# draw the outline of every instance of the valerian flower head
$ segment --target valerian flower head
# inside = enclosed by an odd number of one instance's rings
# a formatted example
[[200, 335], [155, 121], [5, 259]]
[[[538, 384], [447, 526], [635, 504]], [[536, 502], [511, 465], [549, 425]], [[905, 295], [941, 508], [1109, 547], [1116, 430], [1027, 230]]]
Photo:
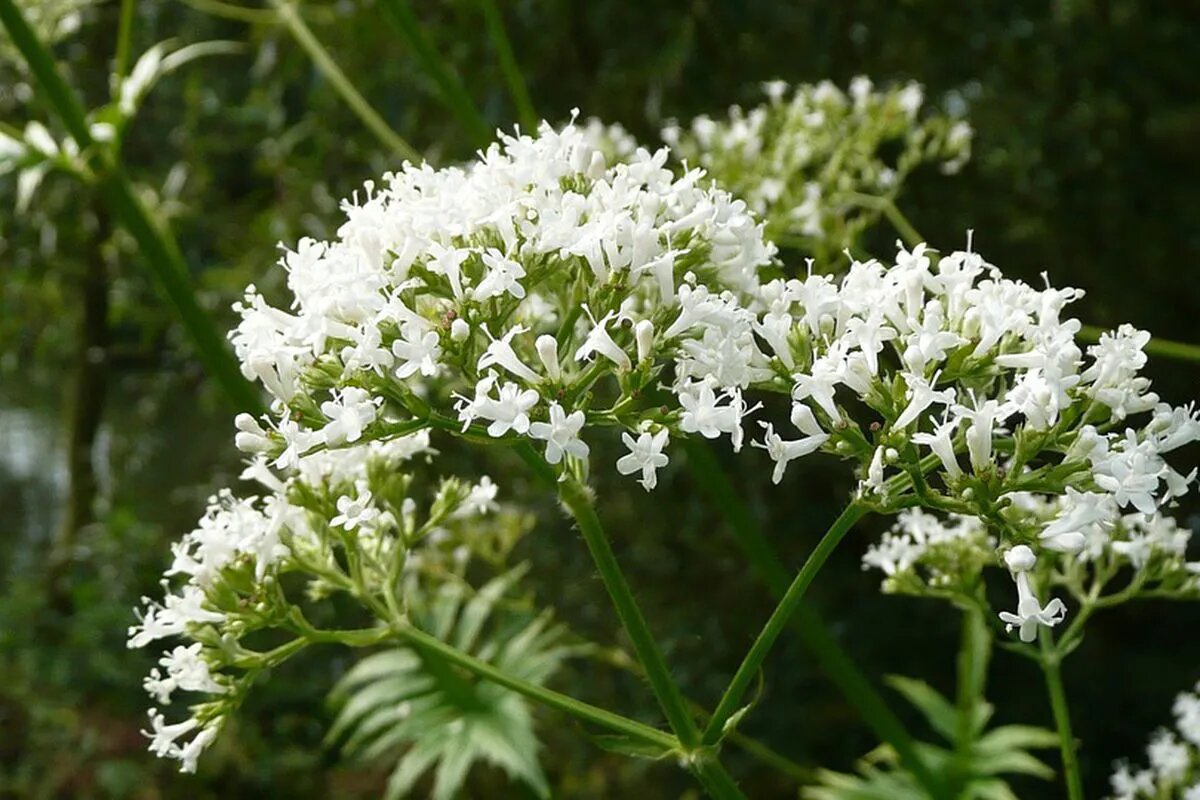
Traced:
[[1117, 762], [1110, 780], [1112, 792], [1108, 800], [1200, 800], [1200, 695], [1200, 685], [1194, 691], [1179, 693], [1173, 705], [1175, 729], [1160, 728], [1152, 736], [1146, 750], [1149, 767], [1135, 770], [1126, 762]]
[[[496, 485], [486, 478], [474, 486], [452, 479], [444, 480], [424, 507], [410, 494], [411, 478], [402, 468], [412, 458], [430, 453], [428, 432], [300, 455], [293, 467], [277, 475], [260, 453], [243, 475], [266, 488], [266, 495], [241, 498], [226, 490], [215, 496], [197, 526], [173, 547], [174, 559], [163, 580], [163, 600], [146, 599], [127, 641], [131, 648], [148, 647], [166, 639], [184, 642], [168, 646], [142, 684], [156, 706], [150, 710], [149, 749], [157, 755], [179, 761], [181, 771], [194, 772], [199, 757], [219, 733], [224, 719], [240, 705], [256, 672], [289, 655], [286, 648], [257, 653], [241, 642], [246, 635], [262, 629], [283, 629], [295, 634], [300, 605], [284, 595], [279, 576], [296, 572], [309, 578], [309, 599], [319, 599], [333, 591], [352, 591], [369, 605], [396, 602], [390, 582], [421, 565], [460, 564], [459, 554], [477, 542], [484, 552], [494, 552], [496, 544], [483, 542], [495, 530], [500, 541], [508, 541], [507, 521], [483, 522], [480, 517], [496, 513]], [[206, 700], [190, 704], [190, 715], [171, 723], [161, 711], [181, 693]], [[342, 394], [338, 408], [355, 408], [358, 399]], [[356, 564], [349, 575], [344, 565]], [[245, 434], [244, 419], [237, 426]]]
[[[946, 174], [957, 172], [969, 159], [972, 130], [966, 122], [941, 111], [924, 112], [924, 92], [917, 83], [876, 91], [868, 80], [856, 78], [849, 95], [829, 82], [790, 87], [778, 80], [764, 85], [767, 102], [748, 110], [734, 105], [723, 120], [700, 116], [684, 127], [673, 123], [661, 133], [680, 159], [704, 167], [716, 181], [744, 199], [766, 221], [768, 237], [776, 241], [785, 240], [826, 259], [853, 245], [859, 235], [879, 217], [883, 203], [896, 195], [909, 173], [923, 162], [937, 163]], [[884, 151], [899, 152], [895, 159], [883, 157]]]
[[[982, 514], [994, 503], [1008, 504], [1021, 492], [1068, 496], [1062, 516], [1040, 532], [1039, 547], [1075, 554], [1086, 546], [1086, 528], [1131, 511], [1152, 516], [1189, 488], [1196, 475], [1179, 473], [1166, 461], [1169, 453], [1200, 437], [1200, 419], [1193, 408], [1174, 408], [1159, 401], [1139, 377], [1147, 337], [1125, 326], [1084, 351], [1076, 341], [1081, 324], [1064, 316], [1065, 306], [1083, 294], [1074, 289], [1037, 288], [1005, 277], [976, 253], [965, 250], [941, 258], [924, 246], [899, 249], [893, 265], [855, 261], [841, 280], [821, 275], [769, 281], [761, 288], [758, 333], [770, 379], [752, 378], [747, 389], [790, 393], [794, 420], [804, 420], [804, 437], [828, 436], [819, 448], [858, 462], [864, 497], [884, 511], [902, 506], [903, 495], [915, 495], [921, 505], [964, 514]], [[776, 480], [798, 453], [773, 426], [761, 443], [776, 462]], [[1114, 383], [1140, 391], [1136, 398], [1112, 393]], [[1024, 543], [1001, 529], [995, 533], [1015, 544]]]
[[[285, 309], [270, 306], [252, 285], [237, 308], [243, 319], [232, 337], [245, 375], [261, 382], [274, 398], [273, 417], [260, 424], [242, 421], [239, 441], [248, 451], [269, 453], [285, 467], [316, 446], [336, 447], [381, 435], [406, 419], [457, 419], [465, 431], [479, 423], [485, 435], [543, 442], [549, 462], [560, 465], [564, 454], [586, 459], [588, 431], [595, 425], [616, 426], [639, 436], [646, 426], [742, 440], [743, 388], [771, 375], [754, 335], [761, 269], [771, 264], [774, 251], [747, 206], [691, 169], [679, 174], [666, 167], [668, 152], [624, 147], [608, 154], [597, 144], [595, 125], [585, 131], [572, 123], [557, 131], [546, 124], [534, 135], [505, 135], [466, 166], [441, 169], [411, 164], [366, 186], [343, 205], [346, 218], [333, 242], [302, 241], [281, 258], [291, 295]], [[658, 383], [663, 374], [674, 376], [664, 396]]]

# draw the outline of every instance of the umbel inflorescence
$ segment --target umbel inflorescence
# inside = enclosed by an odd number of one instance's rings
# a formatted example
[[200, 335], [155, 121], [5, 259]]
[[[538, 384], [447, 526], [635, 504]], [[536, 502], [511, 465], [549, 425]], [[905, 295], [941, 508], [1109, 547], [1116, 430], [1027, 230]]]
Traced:
[[[1162, 546], [1162, 511], [1193, 482], [1166, 462], [1169, 452], [1200, 437], [1196, 413], [1162, 403], [1141, 375], [1148, 335], [1125, 326], [1084, 347], [1066, 307], [1083, 292], [1010, 280], [970, 247], [944, 256], [924, 245], [901, 248], [890, 262], [853, 260], [843, 277], [788, 273], [751, 210], [697, 169], [673, 172], [666, 149], [610, 163], [592, 137], [572, 125], [501, 138], [468, 166], [442, 169], [409, 164], [350, 198], [336, 241], [303, 240], [281, 258], [290, 297], [276, 307], [250, 286], [233, 339], [245, 375], [262, 383], [274, 401], [265, 419], [239, 416], [237, 441], [273, 494], [260, 502], [221, 497], [197, 532], [181, 543], [173, 571], [188, 577], [182, 592], [150, 605], [130, 644], [181, 634], [198, 643], [169, 653], [146, 687], [162, 703], [176, 690], [209, 692], [218, 699], [173, 725], [153, 711], [153, 750], [192, 766], [243, 685], [204, 666], [238, 666], [237, 627], [287, 619], [286, 600], [271, 593], [279, 571], [305, 570], [324, 591], [337, 588], [344, 550], [375, 572], [364, 605], [383, 604], [423, 535], [485, 508], [486, 485], [443, 484], [422, 524], [407, 494], [408, 478], [390, 478], [389, 443], [429, 428], [532, 448], [564, 479], [587, 477], [593, 438], [615, 428], [628, 450], [613, 466], [651, 491], [678, 437], [728, 438], [737, 451], [748, 434], [774, 463], [772, 479], [780, 483], [792, 461], [820, 451], [850, 461], [860, 480], [854, 503], [885, 514], [904, 513], [902, 527], [867, 556], [899, 587], [914, 583], [948, 591], [986, 566], [1005, 564], [1016, 582], [1017, 606], [1000, 617], [1026, 641], [1065, 618], [1062, 599], [1042, 599], [1054, 585], [1085, 592], [1083, 566], [1157, 565], [1144, 578], [1165, 591], [1191, 591], [1194, 584], [1177, 544]], [[250, 586], [257, 621], [237, 617], [225, 586]], [[347, 451], [357, 478], [323, 466], [323, 451]], [[778, 426], [764, 418], [771, 394], [787, 398], [789, 422]]]
[[793, 86], [777, 80], [763, 85], [767, 101], [748, 110], [733, 105], [725, 118], [697, 117], [685, 125], [671, 124], [661, 134], [679, 160], [704, 167], [715, 180], [742, 198], [764, 220], [769, 238], [826, 259], [851, 246], [887, 209], [912, 171], [924, 163], [936, 163], [945, 174], [957, 173], [968, 160], [973, 133], [969, 124], [957, 115], [931, 108], [919, 83], [877, 88], [865, 75], [852, 79], [846, 92], [829, 81]]

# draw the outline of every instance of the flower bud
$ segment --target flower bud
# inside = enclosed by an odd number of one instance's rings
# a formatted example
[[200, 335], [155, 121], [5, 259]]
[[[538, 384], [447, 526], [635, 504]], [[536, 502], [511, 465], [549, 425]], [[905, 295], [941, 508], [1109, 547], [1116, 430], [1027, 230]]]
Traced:
[[607, 168], [604, 156], [599, 150], [593, 152], [591, 159], [586, 172], [587, 177], [593, 180], [597, 180], [603, 177]]
[[650, 356], [653, 345], [654, 333], [654, 327], [651, 321], [647, 319], [643, 319], [636, 324], [635, 329], [635, 337], [639, 364], [644, 361]]
[[554, 381], [558, 381], [562, 377], [558, 359], [558, 347], [556, 339], [548, 334], [542, 334], [535, 342], [535, 348], [549, 378]]
[[265, 431], [252, 415], [245, 413], [240, 413], [235, 418], [235, 426], [239, 432], [235, 435], [235, 445], [240, 451], [248, 453], [263, 453], [270, 449], [271, 443]]
[[1007, 568], [1014, 574], [1030, 570], [1036, 565], [1036, 557], [1032, 550], [1026, 545], [1018, 545], [1005, 553], [1004, 558]]
[[468, 323], [461, 318], [455, 318], [451, 324], [450, 333], [452, 341], [460, 342], [466, 340], [470, 334], [470, 327]]

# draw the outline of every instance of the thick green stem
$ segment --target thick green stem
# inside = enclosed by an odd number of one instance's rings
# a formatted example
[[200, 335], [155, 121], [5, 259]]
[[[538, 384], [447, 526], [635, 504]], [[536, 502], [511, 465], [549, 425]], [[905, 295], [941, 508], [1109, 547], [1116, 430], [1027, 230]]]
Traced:
[[305, 23], [290, 0], [271, 0], [280, 18], [296, 40], [308, 54], [317, 68], [354, 112], [379, 140], [403, 158], [415, 162], [423, 161], [420, 153], [390, 127], [357, 90], [341, 70]]
[[963, 787], [967, 774], [963, 768], [971, 756], [977, 733], [974, 727], [977, 709], [984, 701], [987, 671], [990, 658], [992, 641], [982, 607], [978, 605], [970, 605], [963, 608], [962, 631], [957, 661], [957, 676], [955, 761], [950, 771], [950, 783], [955, 796]]
[[1060, 746], [1064, 779], [1069, 800], [1083, 800], [1084, 796], [1075, 740], [1072, 729], [1065, 691], [1061, 675], [1061, 658], [1052, 641], [1052, 635], [1048, 628], [1043, 628], [1040, 634], [1040, 654], [1039, 663], [1044, 675], [1051, 707], [1060, 741]]
[[717, 706], [703, 736], [703, 744], [710, 745], [719, 742], [723, 735], [725, 725], [737, 709], [767, 655], [797, 609], [808, 587], [829, 556], [852, 526], [868, 511], [864, 506], [851, 502], [824, 535], [786, 591], [746, 655]]
[[173, 237], [159, 225], [142, 204], [130, 182], [112, 156], [92, 139], [83, 106], [62, 76], [50, 52], [38, 38], [12, 0], [0, 0], [0, 21], [27, 62], [44, 102], [56, 112], [97, 175], [98, 187], [110, 211], [137, 243], [148, 271], [174, 308], [207, 371], [239, 409], [258, 412], [263, 408], [258, 393], [242, 375], [232, 354], [197, 301], [186, 264]]
[[684, 748], [690, 751], [700, 743], [699, 732], [685, 701], [645, 620], [612, 550], [585, 486], [573, 477], [566, 476], [559, 480], [559, 498], [575, 520], [616, 609], [617, 614], [631, 641], [635, 653], [641, 663], [653, 691], [668, 721]]
[[132, 30], [136, 7], [135, 0], [122, 0], [120, 10], [116, 48], [113, 70], [117, 86], [126, 76], [129, 65], [132, 45]]
[[[916, 751], [912, 737], [881, 695], [836, 640], [817, 612], [805, 601], [797, 605], [793, 626], [809, 650], [817, 659], [826, 674], [880, 740], [891, 745], [905, 765], [928, 790], [936, 792], [937, 783]], [[760, 579], [777, 598], [781, 598], [789, 587], [789, 574], [758, 522], [715, 458], [710, 447], [701, 441], [686, 439], [689, 468], [726, 521]]]
[[691, 766], [691, 770], [710, 797], [716, 800], [745, 800], [745, 796], [738, 787], [730, 774], [716, 758], [709, 756], [705, 756], [697, 759]]

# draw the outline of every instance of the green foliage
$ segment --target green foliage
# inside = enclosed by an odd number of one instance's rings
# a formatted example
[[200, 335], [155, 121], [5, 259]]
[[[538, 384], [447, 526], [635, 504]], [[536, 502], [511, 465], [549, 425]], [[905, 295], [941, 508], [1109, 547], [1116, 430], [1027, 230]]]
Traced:
[[[425, 771], [435, 769], [432, 796], [440, 800], [456, 796], [475, 763], [487, 763], [501, 768], [513, 779], [525, 783], [543, 797], [549, 797], [549, 787], [537, 759], [539, 747], [528, 701], [520, 695], [487, 681], [473, 681], [434, 654], [411, 648], [385, 651], [368, 656], [349, 671], [329, 696], [340, 709], [327, 737], [328, 742], [342, 741], [342, 750], [351, 757], [369, 761], [403, 751], [388, 782], [387, 799], [409, 796]], [[450, 581], [435, 588], [424, 603], [413, 602], [411, 615], [418, 628], [521, 679], [541, 685], [550, 678], [573, 649], [566, 643], [566, 629], [545, 614], [534, 615], [509, 608], [514, 587], [526, 569], [519, 567], [494, 577], [476, 591], [462, 582]]]
[[[1026, 725], [1006, 725], [987, 729], [994, 708], [980, 697], [956, 704], [923, 681], [894, 675], [888, 682], [919, 711], [931, 729], [943, 739], [945, 744], [922, 743], [919, 748], [923, 757], [944, 780], [949, 780], [958, 800], [1018, 800], [1003, 776], [1027, 775], [1045, 779], [1053, 778], [1054, 771], [1031, 754], [1028, 750], [1053, 747], [1059, 743], [1054, 731]], [[885, 746], [872, 751], [857, 764], [858, 775], [823, 770], [819, 772], [820, 785], [805, 790], [804, 797], [814, 800], [926, 800], [932, 797], [909, 771], [898, 766], [894, 751]]]

